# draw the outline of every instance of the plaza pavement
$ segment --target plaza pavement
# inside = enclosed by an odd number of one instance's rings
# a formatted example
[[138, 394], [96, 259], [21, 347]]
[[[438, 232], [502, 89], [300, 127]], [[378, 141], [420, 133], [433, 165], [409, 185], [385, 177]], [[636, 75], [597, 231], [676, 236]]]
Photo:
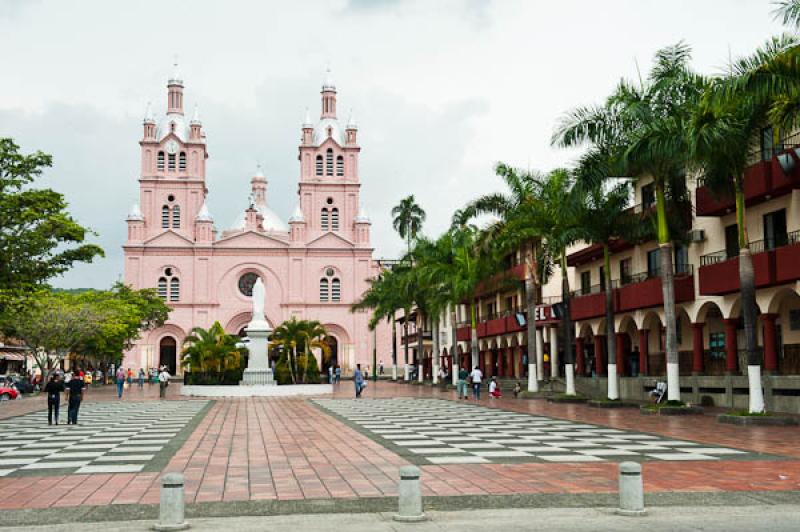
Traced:
[[[42, 474], [0, 477], [0, 507], [7, 524], [59, 523], [68, 520], [94, 521], [125, 514], [129, 520], [154, 515], [159, 498], [159, 476], [164, 472], [182, 472], [186, 479], [187, 514], [199, 517], [254, 514], [389, 511], [395, 503], [398, 469], [410, 462], [365, 433], [343, 422], [306, 399], [258, 398], [217, 400], [200, 419], [161, 472], [86, 474]], [[665, 417], [642, 416], [634, 409], [593, 409], [583, 405], [560, 405], [538, 400], [481, 399], [484, 406], [557, 419], [748, 451], [748, 459], [727, 459], [724, 455], [713, 461], [643, 461], [643, 477], [650, 504], [796, 504], [800, 497], [800, 447], [796, 446], [800, 430], [795, 427], [738, 427], [718, 424], [713, 416]], [[536, 506], [607, 507], [613, 504], [617, 486], [617, 461], [578, 463], [501, 463], [421, 465], [426, 506], [447, 510], [466, 507], [493, 508]], [[364, 404], [371, 398], [409, 397], [434, 398], [455, 401], [455, 392], [424, 386], [379, 382], [366, 388]], [[46, 408], [44, 397], [0, 404], [0, 419], [6, 419]], [[122, 401], [135, 403], [157, 400], [158, 389], [145, 386], [145, 390], [129, 389]], [[118, 401], [111, 386], [93, 389], [86, 402]], [[354, 390], [350, 382], [342, 382], [333, 398], [351, 398]], [[168, 400], [180, 400], [178, 384], [168, 388]]]

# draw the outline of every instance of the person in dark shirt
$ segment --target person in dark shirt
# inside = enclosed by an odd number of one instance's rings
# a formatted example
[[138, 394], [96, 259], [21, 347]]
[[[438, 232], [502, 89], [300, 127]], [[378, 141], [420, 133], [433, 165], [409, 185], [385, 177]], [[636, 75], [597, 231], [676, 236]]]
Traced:
[[48, 425], [59, 424], [59, 410], [61, 395], [65, 388], [64, 384], [58, 374], [52, 374], [44, 389], [44, 391], [47, 397], [48, 409]]
[[68, 398], [68, 424], [78, 425], [78, 413], [82, 399], [82, 396], [85, 385], [84, 381], [80, 376], [76, 375], [67, 384]]

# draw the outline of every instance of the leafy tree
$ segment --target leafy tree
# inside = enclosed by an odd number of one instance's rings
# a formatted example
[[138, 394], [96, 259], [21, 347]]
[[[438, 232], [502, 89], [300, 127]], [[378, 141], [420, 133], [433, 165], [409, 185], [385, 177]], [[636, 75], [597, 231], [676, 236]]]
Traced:
[[[281, 353], [276, 369], [278, 373], [288, 372], [288, 379], [279, 382], [289, 382], [296, 384], [302, 370], [304, 383], [309, 367], [316, 367], [316, 362], [312, 365], [308, 357], [313, 356], [310, 350], [320, 348], [324, 357], [330, 354], [329, 348], [326, 342], [327, 332], [318, 321], [298, 320], [294, 315], [290, 320], [286, 320], [274, 330], [269, 344], [272, 349], [278, 349]], [[302, 359], [298, 357], [298, 351], [302, 353]], [[316, 376], [318, 379], [318, 368]], [[285, 370], [282, 368], [285, 363]]]
[[31, 348], [31, 354], [42, 375], [43, 382], [47, 381], [50, 374], [70, 352], [74, 351], [101, 333], [105, 316], [91, 303], [71, 294], [47, 292], [40, 292], [35, 299], [31, 299], [23, 306], [16, 309], [9, 320], [17, 336]]
[[45, 284], [49, 279], [66, 271], [76, 262], [91, 262], [96, 256], [104, 256], [100, 246], [84, 243], [89, 231], [72, 218], [67, 211], [67, 204], [62, 195], [50, 189], [38, 189], [31, 186], [47, 167], [52, 166], [52, 156], [39, 152], [28, 155], [20, 153], [19, 147], [11, 138], [0, 138], [0, 315], [12, 300], [22, 298], [30, 291]]

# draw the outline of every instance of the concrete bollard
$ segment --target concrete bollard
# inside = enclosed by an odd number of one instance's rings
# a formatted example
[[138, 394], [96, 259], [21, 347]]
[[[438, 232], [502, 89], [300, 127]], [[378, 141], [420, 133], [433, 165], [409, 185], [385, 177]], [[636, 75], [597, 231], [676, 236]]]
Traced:
[[634, 462], [622, 462], [619, 466], [619, 493], [620, 505], [616, 512], [617, 514], [627, 516], [641, 516], [645, 514], [643, 491], [642, 470], [641, 464]]
[[409, 522], [415, 522], [424, 521], [426, 518], [423, 512], [420, 478], [421, 473], [419, 468], [415, 466], [405, 466], [400, 469], [399, 496], [399, 510], [397, 514], [393, 516], [394, 521]]
[[175, 531], [188, 529], [190, 525], [185, 521], [184, 514], [184, 478], [182, 474], [178, 473], [168, 473], [161, 478], [160, 506], [159, 521], [152, 528], [157, 531]]

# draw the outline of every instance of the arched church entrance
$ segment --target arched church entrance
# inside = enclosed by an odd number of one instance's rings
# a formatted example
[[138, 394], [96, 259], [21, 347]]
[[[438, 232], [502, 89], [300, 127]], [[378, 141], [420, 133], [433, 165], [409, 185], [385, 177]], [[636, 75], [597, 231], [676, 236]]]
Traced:
[[321, 371], [323, 375], [327, 376], [329, 367], [336, 367], [338, 364], [338, 340], [333, 336], [328, 335], [325, 340], [329, 347], [330, 352], [328, 357], [323, 356]]
[[159, 344], [159, 367], [166, 366], [171, 375], [176, 375], [177, 371], [177, 346], [176, 339], [171, 336], [167, 336], [162, 338]]

